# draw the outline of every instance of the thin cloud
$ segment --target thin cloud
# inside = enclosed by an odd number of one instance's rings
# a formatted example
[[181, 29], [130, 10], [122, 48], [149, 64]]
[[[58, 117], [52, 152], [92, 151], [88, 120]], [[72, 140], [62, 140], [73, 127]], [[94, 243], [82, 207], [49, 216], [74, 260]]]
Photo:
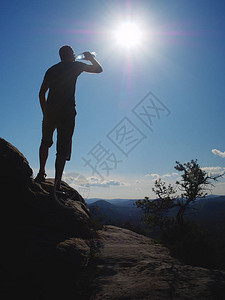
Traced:
[[72, 173], [67, 173], [63, 174], [63, 180], [68, 184], [72, 186], [89, 186], [88, 180], [81, 174], [74, 172], [70, 172]]
[[215, 167], [202, 167], [201, 169], [206, 172], [209, 176], [214, 175], [221, 175], [223, 172], [223, 168], [219, 166]]
[[156, 173], [148, 174], [145, 175], [145, 177], [153, 177], [153, 181], [155, 179], [164, 178], [168, 178], [172, 177], [179, 176], [179, 174], [175, 172], [170, 173], [172, 174], [168, 173], [165, 174], [161, 175], [160, 175]]
[[172, 176], [179, 176], [179, 174], [175, 172], [174, 173], [173, 171]]
[[108, 180], [108, 181], [106, 180], [102, 181], [95, 177], [90, 177], [88, 178], [89, 186], [92, 187], [99, 187], [106, 188], [112, 186], [125, 186], [126, 184], [124, 182], [116, 180]]
[[206, 172], [218, 172], [222, 170], [222, 167], [218, 166], [216, 167], [202, 167], [201, 169], [205, 171]]
[[171, 177], [171, 174], [165, 174], [161, 176], [163, 177], [161, 178]]
[[225, 150], [224, 152], [220, 152], [222, 151], [216, 149], [212, 149], [212, 153], [215, 155], [219, 156], [223, 158], [225, 158]]
[[161, 175], [155, 173], [153, 174], [147, 174], [144, 176], [149, 177], [156, 177], [153, 179], [157, 178], [157, 180], [160, 176]]

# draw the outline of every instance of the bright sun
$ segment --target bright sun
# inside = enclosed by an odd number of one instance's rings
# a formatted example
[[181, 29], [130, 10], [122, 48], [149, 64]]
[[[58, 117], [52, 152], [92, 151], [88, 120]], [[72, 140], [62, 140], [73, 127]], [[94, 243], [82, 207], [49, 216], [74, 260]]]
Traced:
[[142, 39], [142, 33], [136, 24], [132, 22], [127, 22], [120, 25], [115, 32], [115, 37], [118, 44], [122, 46], [127, 48], [131, 48], [135, 47], [140, 44], [140, 43]]

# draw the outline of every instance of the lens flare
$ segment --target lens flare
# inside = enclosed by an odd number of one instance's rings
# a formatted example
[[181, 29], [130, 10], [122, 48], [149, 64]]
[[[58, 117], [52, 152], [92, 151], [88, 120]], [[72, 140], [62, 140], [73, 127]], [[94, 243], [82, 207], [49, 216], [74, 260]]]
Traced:
[[117, 43], [122, 46], [127, 48], [131, 48], [135, 47], [141, 43], [142, 37], [142, 33], [138, 26], [135, 23], [131, 22], [127, 22], [120, 25], [115, 32], [115, 38]]

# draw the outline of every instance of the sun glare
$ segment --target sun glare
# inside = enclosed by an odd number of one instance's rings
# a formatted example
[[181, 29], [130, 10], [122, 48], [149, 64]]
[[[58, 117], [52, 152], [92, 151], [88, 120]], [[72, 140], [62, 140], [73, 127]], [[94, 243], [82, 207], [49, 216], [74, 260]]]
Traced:
[[130, 22], [127, 22], [120, 25], [115, 32], [115, 34], [116, 42], [120, 45], [127, 48], [131, 48], [135, 47], [141, 43], [142, 37], [142, 33], [138, 26], [134, 23]]

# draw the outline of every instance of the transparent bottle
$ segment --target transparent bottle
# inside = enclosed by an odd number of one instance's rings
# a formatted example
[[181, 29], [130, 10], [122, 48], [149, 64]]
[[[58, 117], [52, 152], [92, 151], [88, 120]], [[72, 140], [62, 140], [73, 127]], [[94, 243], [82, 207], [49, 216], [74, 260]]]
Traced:
[[[85, 57], [84, 53], [80, 53], [82, 54], [78, 54], [76, 57], [76, 60], [84, 60], [85, 58]], [[96, 57], [96, 52], [90, 52], [93, 57]]]

